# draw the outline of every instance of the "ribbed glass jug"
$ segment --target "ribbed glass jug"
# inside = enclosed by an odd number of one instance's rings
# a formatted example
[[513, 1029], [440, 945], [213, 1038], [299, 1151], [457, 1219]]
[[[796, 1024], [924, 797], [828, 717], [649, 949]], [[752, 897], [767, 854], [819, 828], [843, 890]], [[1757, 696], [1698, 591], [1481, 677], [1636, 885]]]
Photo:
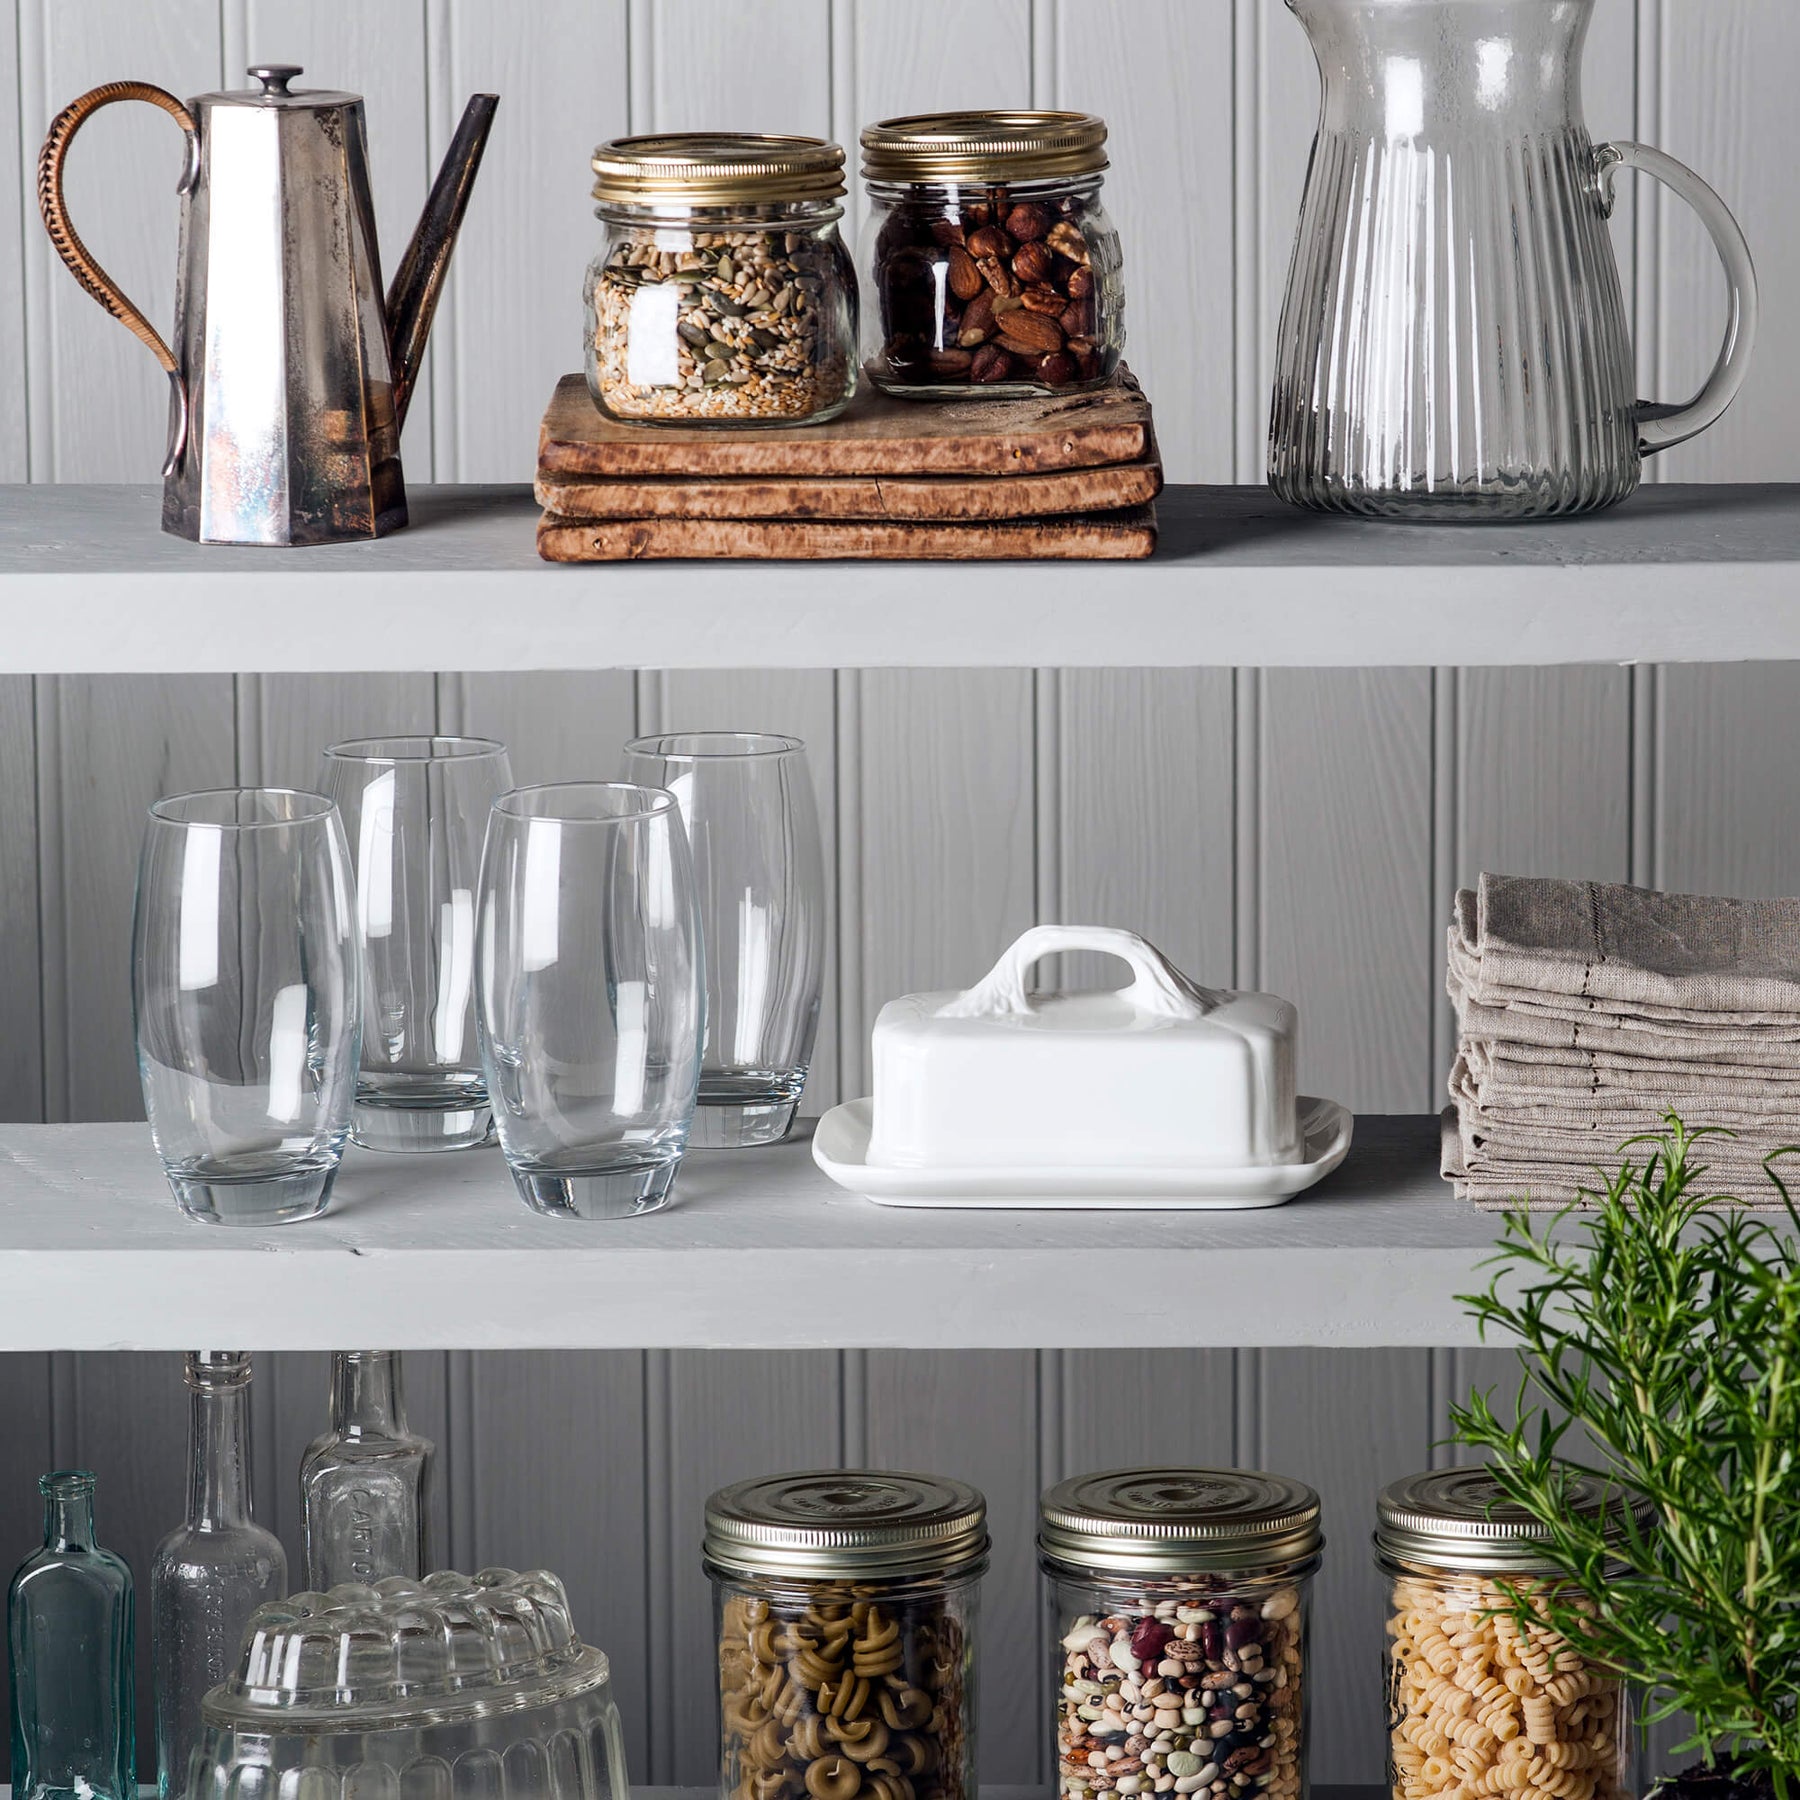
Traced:
[[[1324, 88], [1277, 342], [1269, 479], [1278, 496], [1314, 508], [1396, 518], [1451, 520], [1516, 519], [1583, 512], [1610, 505], [1635, 491], [1643, 457], [1693, 437], [1724, 414], [1746, 374], [1757, 314], [1755, 272], [1743, 234], [1716, 192], [1676, 160], [1638, 143], [1593, 144], [1581, 116], [1580, 59], [1595, 0], [1286, 0], [1310, 35]], [[1606, 223], [1620, 166], [1638, 168], [1666, 183], [1699, 213], [1726, 267], [1730, 313], [1718, 362], [1698, 396], [1680, 408], [1637, 400], [1631, 336]]]

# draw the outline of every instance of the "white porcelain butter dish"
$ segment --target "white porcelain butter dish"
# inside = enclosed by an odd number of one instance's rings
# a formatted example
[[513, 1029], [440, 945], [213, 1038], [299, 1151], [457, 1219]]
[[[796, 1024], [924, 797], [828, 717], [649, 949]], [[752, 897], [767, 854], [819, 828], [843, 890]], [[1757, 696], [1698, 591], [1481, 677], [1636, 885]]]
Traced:
[[[1083, 1165], [1254, 1168], [1292, 1164], [1303, 1157], [1296, 1102], [1296, 1009], [1276, 996], [1201, 989], [1134, 932], [1094, 927], [1039, 926], [1022, 934], [981, 983], [966, 992], [907, 995], [883, 1006], [872, 1032], [874, 1094], [868, 1165], [897, 1168]], [[1087, 993], [1028, 993], [1025, 978], [1040, 957], [1073, 951], [1104, 952], [1128, 963], [1134, 979], [1118, 990]]]

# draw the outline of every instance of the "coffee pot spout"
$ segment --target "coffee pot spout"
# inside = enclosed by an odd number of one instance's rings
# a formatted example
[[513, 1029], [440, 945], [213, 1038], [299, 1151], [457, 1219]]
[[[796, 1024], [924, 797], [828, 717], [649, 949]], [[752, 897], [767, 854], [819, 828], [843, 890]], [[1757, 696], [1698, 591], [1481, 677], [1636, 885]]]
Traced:
[[423, 357], [455, 241], [483, 155], [498, 100], [495, 94], [476, 94], [469, 101], [436, 178], [414, 234], [400, 262], [385, 301], [397, 428], [402, 424]]

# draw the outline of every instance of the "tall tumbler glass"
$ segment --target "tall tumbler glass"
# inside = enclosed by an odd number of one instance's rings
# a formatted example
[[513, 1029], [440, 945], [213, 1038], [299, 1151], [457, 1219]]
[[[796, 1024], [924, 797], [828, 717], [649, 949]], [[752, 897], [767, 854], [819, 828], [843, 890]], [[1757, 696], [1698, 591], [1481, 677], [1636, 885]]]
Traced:
[[480, 879], [477, 973], [481, 1052], [500, 1140], [522, 1197], [540, 1213], [609, 1219], [652, 1210], [664, 1204], [688, 1141], [699, 1076], [705, 990], [689, 848], [675, 801], [665, 792], [625, 783], [565, 783], [516, 789], [494, 802]]
[[707, 1033], [692, 1143], [697, 1147], [739, 1147], [780, 1141], [790, 1130], [806, 1081], [817, 1030], [825, 949], [825, 889], [819, 818], [803, 741], [794, 737], [754, 733], [698, 732], [642, 737], [626, 745], [626, 778], [670, 790], [679, 802], [694, 858], [707, 971]]
[[363, 966], [362, 1054], [353, 1124], [354, 1142], [385, 1151], [457, 1150], [488, 1142], [492, 1116], [479, 1060], [474, 1000], [475, 898], [484, 835], [492, 802], [513, 785], [505, 745], [488, 739], [426, 735], [353, 740], [334, 745], [323, 753], [323, 790], [338, 803], [355, 864], [358, 932]]
[[330, 798], [291, 790], [248, 788], [164, 798], [151, 808], [141, 855], [133, 933], [133, 1004], [138, 1061], [152, 1137], [178, 1202], [191, 1217], [224, 1224], [268, 1225], [316, 1216], [326, 1209], [349, 1127], [358, 1057], [360, 1010], [354, 887], [341, 820]]

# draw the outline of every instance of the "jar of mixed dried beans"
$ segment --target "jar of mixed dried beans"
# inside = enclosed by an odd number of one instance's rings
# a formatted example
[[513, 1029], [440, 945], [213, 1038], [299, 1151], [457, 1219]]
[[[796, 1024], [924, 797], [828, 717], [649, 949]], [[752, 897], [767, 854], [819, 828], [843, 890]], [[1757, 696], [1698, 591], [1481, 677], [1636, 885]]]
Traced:
[[926, 1475], [871, 1471], [818, 1471], [758, 1478], [720, 1490], [707, 1502], [704, 1562], [713, 1584], [721, 1707], [720, 1800], [976, 1800], [974, 1643], [979, 1580], [987, 1565], [986, 1505], [980, 1493], [960, 1482]]
[[869, 374], [887, 393], [927, 397], [1035, 395], [1091, 388], [1111, 378], [1123, 347], [1123, 290], [1118, 236], [1100, 199], [1107, 127], [1095, 115], [1019, 111], [934, 114], [888, 120], [864, 130], [862, 171], [872, 204], [861, 260], [870, 286], [863, 345]]
[[[1377, 1558], [1390, 1583], [1386, 1662], [1390, 1790], [1396, 1800], [1477, 1794], [1500, 1800], [1619, 1800], [1628, 1791], [1629, 1709], [1624, 1681], [1583, 1654], [1580, 1644], [1530, 1616], [1530, 1596], [1555, 1577], [1541, 1525], [1502, 1496], [1491, 1476], [1477, 1467], [1432, 1471], [1390, 1484], [1378, 1498]], [[1573, 1476], [1568, 1499], [1578, 1510], [1598, 1515], [1609, 1503], [1599, 1481]], [[1563, 1587], [1577, 1612], [1585, 1609], [1579, 1594]]]
[[1309, 1585], [1322, 1551], [1319, 1496], [1298, 1481], [1246, 1471], [1146, 1468], [1075, 1477], [1042, 1496], [1039, 1547], [1050, 1590], [1055, 1757], [1061, 1800], [1158, 1795], [1200, 1796], [1202, 1800], [1297, 1800], [1306, 1792], [1306, 1646]]
[[598, 405], [620, 420], [746, 426], [819, 422], [843, 410], [856, 384], [857, 289], [853, 264], [838, 234], [844, 181], [842, 149], [817, 139], [743, 134], [673, 134], [620, 138], [598, 146], [594, 155], [596, 213], [607, 227], [602, 249], [589, 266], [585, 281], [587, 382]]

